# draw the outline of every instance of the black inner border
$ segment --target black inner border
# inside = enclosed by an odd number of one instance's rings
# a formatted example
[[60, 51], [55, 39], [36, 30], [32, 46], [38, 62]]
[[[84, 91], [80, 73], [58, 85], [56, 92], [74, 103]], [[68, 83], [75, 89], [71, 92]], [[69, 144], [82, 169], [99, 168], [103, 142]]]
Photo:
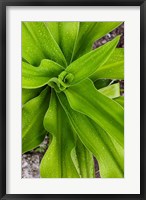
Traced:
[[[104, 200], [111, 199], [116, 199], [123, 200], [121, 199], [130, 200], [146, 200], [146, 194], [145, 190], [146, 186], [145, 181], [146, 183], [146, 133], [145, 135], [146, 129], [146, 123], [144, 123], [146, 120], [146, 108], [145, 104], [146, 98], [146, 80], [145, 76], [146, 72], [146, 58], [145, 60], [146, 52], [146, 0], [41, 0], [7, 0], [0, 0], [0, 198], [4, 200], [9, 199], [24, 199], [22, 200], [29, 199], [27, 200], [36, 199], [51, 199], [55, 198], [57, 200], [66, 198], [70, 199], [74, 199], [95, 198]], [[21, 194], [23, 195], [15, 194], [6, 194], [6, 7], [9, 6], [140, 6], [140, 105], [140, 153], [140, 194], [47, 194], [49, 195], [43, 194]], [[134, 174], [133, 176], [133, 182], [134, 180]]]

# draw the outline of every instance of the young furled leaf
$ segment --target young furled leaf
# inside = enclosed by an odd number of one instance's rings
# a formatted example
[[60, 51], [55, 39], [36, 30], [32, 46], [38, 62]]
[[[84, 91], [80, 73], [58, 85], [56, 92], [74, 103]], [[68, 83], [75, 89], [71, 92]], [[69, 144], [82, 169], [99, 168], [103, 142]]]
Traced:
[[120, 36], [94, 50], [92, 48], [94, 42], [121, 24], [121, 22], [22, 22], [22, 119], [22, 149], [23, 153], [31, 150], [39, 146], [45, 136], [49, 131], [49, 141], [48, 148], [42, 159], [40, 167], [40, 173], [42, 178], [95, 178], [95, 164], [92, 157], [95, 156], [99, 164], [100, 177], [109, 178], [120, 178], [124, 177], [124, 98], [120, 96], [120, 90], [119, 83], [115, 83], [115, 80], [124, 79], [124, 54], [123, 49], [116, 49]]
[[73, 74], [74, 78], [71, 82], [70, 84], [73, 85], [79, 82], [88, 77], [96, 71], [98, 67], [99, 67], [105, 63], [108, 59], [116, 47], [117, 43], [118, 45], [119, 37], [116, 37], [116, 38], [104, 45], [100, 47], [95, 50], [92, 51], [87, 54], [86, 54], [78, 59], [72, 63], [66, 68], [66, 72]]
[[39, 67], [35, 67], [25, 62], [22, 62], [22, 88], [30, 89], [37, 88], [41, 87], [47, 84], [48, 84], [49, 80], [54, 77], [58, 76], [63, 70], [64, 68], [58, 64], [50, 60], [44, 59], [46, 60], [42, 60], [40, 65]]

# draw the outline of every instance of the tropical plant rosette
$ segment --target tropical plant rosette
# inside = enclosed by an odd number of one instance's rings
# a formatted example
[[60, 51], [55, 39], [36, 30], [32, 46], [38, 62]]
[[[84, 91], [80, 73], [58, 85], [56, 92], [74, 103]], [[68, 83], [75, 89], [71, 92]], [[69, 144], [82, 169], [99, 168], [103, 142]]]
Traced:
[[124, 80], [124, 53], [122, 48], [116, 48], [120, 38], [119, 36], [94, 50], [92, 50], [93, 43], [120, 25], [123, 22], [22, 22], [22, 118], [22, 152], [25, 153], [39, 146], [46, 135], [49, 135], [49, 145], [40, 165], [40, 173], [42, 178], [95, 178], [95, 169], [93, 156], [98, 160], [100, 172], [100, 176], [106, 178], [119, 178], [124, 177], [124, 97], [120, 95], [120, 88], [119, 83], [114, 80]]

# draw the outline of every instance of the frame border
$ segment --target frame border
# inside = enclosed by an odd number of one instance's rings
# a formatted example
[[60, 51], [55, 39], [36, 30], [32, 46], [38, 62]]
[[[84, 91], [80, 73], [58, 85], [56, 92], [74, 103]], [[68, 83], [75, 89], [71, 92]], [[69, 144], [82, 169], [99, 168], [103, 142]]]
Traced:
[[[39, 199], [37, 200], [44, 199], [62, 199], [66, 198], [71, 199], [76, 199], [93, 198], [105, 200], [112, 199], [123, 200], [121, 199], [130, 200], [146, 200], [146, 147], [146, 122], [145, 124], [146, 118], [146, 103], [145, 105], [146, 97], [146, 91], [145, 93], [146, 85], [146, 81], [145, 77], [146, 71], [146, 57], [145, 59], [146, 53], [146, 0], [89, 0], [41, 0], [0, 0], [0, 59], [0, 106], [0, 199], [5, 200], [14, 199], [12, 200], [21, 199], [25, 200]], [[140, 69], [140, 105], [141, 103], [140, 110], [140, 156], [140, 194], [47, 194], [6, 194], [6, 133], [6, 7], [8, 6], [140, 6]]]

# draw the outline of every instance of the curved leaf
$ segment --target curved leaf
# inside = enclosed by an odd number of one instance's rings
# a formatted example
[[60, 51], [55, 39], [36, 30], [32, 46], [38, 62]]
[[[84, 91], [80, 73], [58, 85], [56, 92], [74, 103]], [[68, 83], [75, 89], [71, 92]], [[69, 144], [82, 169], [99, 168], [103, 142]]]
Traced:
[[100, 47], [95, 50], [92, 51], [87, 54], [86, 54], [75, 61], [69, 65], [66, 69], [67, 72], [73, 74], [74, 76], [74, 77], [73, 81], [69, 84], [73, 85], [79, 82], [88, 77], [96, 71], [98, 67], [99, 67], [105, 63], [108, 59], [115, 48], [118, 42], [120, 37], [119, 36], [117, 37], [111, 41]]
[[120, 97], [114, 99], [114, 101], [115, 101], [121, 105], [123, 108], [124, 106], [124, 96], [120, 96]]
[[24, 104], [28, 102], [30, 100], [39, 95], [42, 90], [42, 88], [37, 88], [39, 89], [22, 89], [22, 104]]
[[82, 113], [88, 116], [92, 119], [102, 128], [112, 137], [123, 147], [124, 145], [124, 111], [122, 107], [118, 104], [109, 98], [101, 94], [94, 86], [91, 80], [87, 79], [80, 83], [68, 88], [68, 89], [64, 90], [70, 105], [73, 109]]
[[23, 62], [22, 63], [22, 87], [25, 88], [29, 89], [34, 88], [38, 88], [43, 86], [47, 84], [51, 78], [56, 77], [62, 72], [64, 68], [58, 64], [50, 60], [45, 59], [43, 60], [42, 60], [40, 65], [39, 67], [35, 67], [27, 63]]
[[106, 87], [104, 87], [98, 90], [100, 92], [106, 96], [113, 99], [114, 98], [116, 98], [120, 96], [120, 84], [118, 83], [114, 84], [113, 84]]
[[71, 152], [74, 147], [75, 147], [75, 143], [72, 130], [70, 124], [66, 115], [57, 98], [55, 94], [52, 89], [50, 105], [48, 110], [44, 118], [44, 126], [47, 131], [52, 134], [53, 138], [51, 143], [47, 151], [42, 160], [40, 168], [41, 176], [41, 177], [50, 178], [75, 178], [79, 177], [79, 176], [72, 160], [71, 156]]
[[22, 22], [22, 54], [23, 60], [25, 60], [29, 63], [34, 66], [38, 66], [40, 64], [41, 60], [45, 58], [45, 56], [42, 51], [40, 47], [39, 48], [39, 43], [38, 45], [28, 29], [24, 22]]
[[70, 64], [70, 62], [71, 62], [74, 51], [75, 46], [78, 34], [79, 28], [79, 22], [59, 22], [59, 34], [60, 42], [59, 44], [62, 51], [66, 59], [68, 64]]
[[105, 95], [106, 96], [113, 99], [113, 100], [119, 104], [124, 108], [124, 96], [120, 96], [120, 88], [119, 83], [117, 83], [112, 85], [99, 89], [98, 91]]
[[[30, 32], [35, 41], [37, 45], [41, 50], [46, 59], [49, 59], [54, 61], [58, 63], [63, 66], [66, 66], [66, 61], [62, 52], [58, 45], [54, 39], [52, 35], [47, 27], [45, 23], [41, 22], [24, 22], [26, 26]], [[29, 44], [28, 45], [29, 47]], [[31, 47], [30, 48], [31, 50]]]
[[116, 48], [110, 57], [105, 64], [99, 67], [94, 74], [93, 73], [90, 77], [93, 81], [97, 81], [96, 80], [101, 78], [112, 79], [118, 79], [123, 80], [124, 78], [124, 49], [122, 48]]
[[117, 150], [113, 144], [110, 138], [107, 133], [96, 124], [96, 123], [86, 116], [82, 114], [71, 109], [67, 100], [64, 94], [63, 93], [59, 93], [57, 94], [64, 109], [69, 118], [72, 125], [80, 139], [83, 143], [93, 154], [97, 159], [99, 164], [100, 171], [101, 177], [111, 178], [116, 177], [116, 178], [121, 177], [123, 177], [124, 161], [124, 157], [123, 150], [122, 148]]
[[98, 90], [100, 92], [106, 96], [113, 99], [113, 100], [119, 104], [123, 107], [124, 107], [124, 96], [120, 96], [120, 87], [119, 83], [115, 83], [117, 84], [110, 85], [106, 87], [102, 88]]
[[52, 35], [54, 39], [57, 43], [58, 45], [59, 43], [59, 32], [58, 28], [59, 22], [45, 22], [46, 25]]
[[80, 22], [80, 25], [79, 34], [76, 46], [75, 51], [74, 59], [72, 60], [75, 60], [80, 57], [84, 54], [88, 52], [92, 49], [92, 46], [94, 42], [102, 37], [117, 27], [122, 23], [120, 22]]
[[49, 104], [49, 91], [48, 87], [42, 91], [40, 95], [26, 103], [23, 107], [22, 110], [22, 152], [24, 153], [33, 149], [39, 145], [43, 140], [46, 134], [46, 131], [44, 130], [43, 123], [44, 116]]
[[80, 140], [81, 139], [77, 139], [76, 147], [76, 151], [78, 162], [80, 173], [82, 178], [93, 178], [95, 177], [94, 162], [92, 153], [87, 149], [86, 148]]

